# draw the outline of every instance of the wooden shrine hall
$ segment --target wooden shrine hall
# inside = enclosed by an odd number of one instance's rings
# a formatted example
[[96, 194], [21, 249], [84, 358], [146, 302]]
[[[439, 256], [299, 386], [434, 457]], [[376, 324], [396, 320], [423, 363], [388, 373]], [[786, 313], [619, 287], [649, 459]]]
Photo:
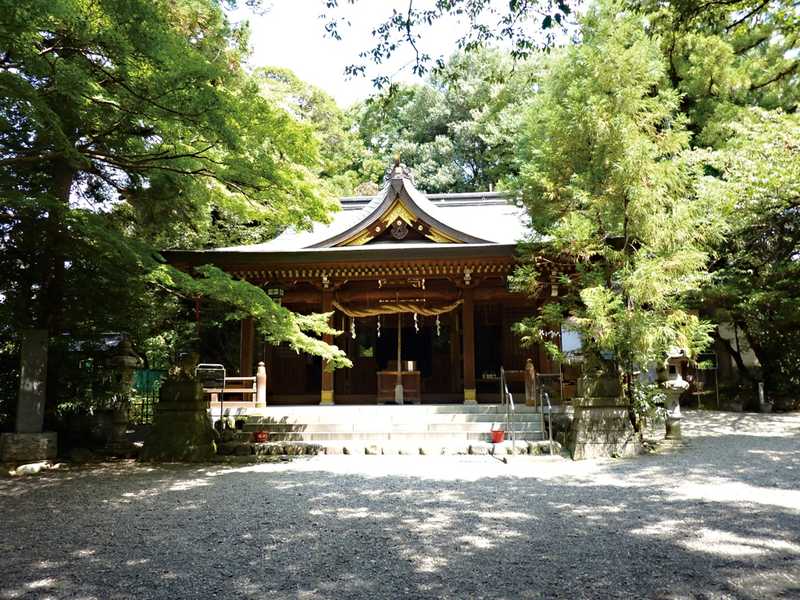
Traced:
[[241, 322], [239, 375], [252, 376], [255, 364], [263, 360], [267, 370], [266, 397], [267, 405], [340, 404], [372, 404], [398, 401], [396, 387], [401, 383], [403, 403], [497, 403], [500, 368], [522, 371], [527, 358], [532, 358], [537, 372], [557, 370], [542, 348], [523, 348], [510, 326], [534, 312], [535, 305], [557, 294], [557, 287], [546, 284], [537, 299], [508, 291], [508, 277], [516, 265], [517, 243], [527, 231], [525, 211], [499, 192], [426, 195], [415, 187], [411, 172], [398, 162], [387, 172], [385, 187], [374, 197], [346, 197], [331, 222], [303, 232], [289, 230], [267, 243], [199, 251], [175, 251], [164, 253], [170, 262], [183, 269], [209, 263], [260, 286], [289, 309], [299, 313], [333, 312], [332, 323], [342, 334], [324, 339], [344, 350], [354, 366], [331, 372], [323, 368], [321, 358], [297, 353], [287, 345], [271, 346], [257, 335], [250, 319]]

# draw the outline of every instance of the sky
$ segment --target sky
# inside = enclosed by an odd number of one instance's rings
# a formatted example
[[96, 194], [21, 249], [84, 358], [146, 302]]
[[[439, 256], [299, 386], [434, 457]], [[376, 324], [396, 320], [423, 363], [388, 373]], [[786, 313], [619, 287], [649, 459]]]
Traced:
[[[253, 54], [250, 60], [252, 66], [279, 66], [291, 69], [302, 79], [326, 91], [344, 108], [374, 92], [371, 78], [378, 75], [386, 75], [399, 82], [419, 82], [419, 78], [411, 73], [412, 52], [408, 48], [388, 63], [380, 66], [371, 65], [366, 77], [347, 78], [344, 71], [346, 65], [359, 62], [358, 52], [372, 47], [371, 29], [389, 17], [393, 8], [404, 12], [408, 7], [408, 0], [361, 0], [351, 7], [346, 0], [340, 0], [337, 14], [348, 19], [352, 26], [340, 29], [343, 40], [336, 40], [325, 37], [324, 20], [319, 16], [326, 11], [324, 0], [265, 0], [266, 12], [259, 16], [242, 7], [232, 15], [235, 20], [247, 19], [250, 23]], [[441, 55], [447, 57], [455, 50], [455, 42], [466, 30], [466, 23], [453, 17], [446, 17], [433, 28], [425, 30], [422, 42], [423, 50], [435, 58]], [[414, 4], [424, 9], [425, 0]]]

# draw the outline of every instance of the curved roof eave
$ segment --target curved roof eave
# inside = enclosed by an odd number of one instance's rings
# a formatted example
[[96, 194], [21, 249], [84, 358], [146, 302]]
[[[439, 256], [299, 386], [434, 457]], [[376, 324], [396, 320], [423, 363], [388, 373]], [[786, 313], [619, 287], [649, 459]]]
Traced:
[[448, 224], [440, 209], [433, 204], [422, 192], [417, 189], [406, 169], [400, 165], [396, 165], [389, 180], [379, 194], [361, 211], [365, 216], [343, 231], [305, 247], [320, 248], [332, 247], [347, 241], [363, 231], [370, 229], [372, 225], [382, 218], [398, 199], [416, 217], [461, 243], [476, 244], [490, 244], [494, 242], [471, 234]]

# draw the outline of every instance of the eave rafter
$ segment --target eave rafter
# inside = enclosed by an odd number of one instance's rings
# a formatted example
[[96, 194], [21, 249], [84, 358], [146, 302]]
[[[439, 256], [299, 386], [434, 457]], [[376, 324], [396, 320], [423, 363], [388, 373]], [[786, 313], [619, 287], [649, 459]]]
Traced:
[[230, 271], [233, 276], [255, 282], [264, 281], [283, 281], [290, 282], [299, 281], [320, 282], [346, 279], [351, 281], [398, 277], [446, 277], [463, 279], [466, 274], [468, 278], [492, 276], [504, 277], [513, 270], [515, 262], [507, 260], [501, 261], [480, 261], [464, 260], [445, 263], [384, 263], [371, 265], [363, 264], [337, 265], [326, 268], [297, 265], [271, 265], [265, 268], [255, 267], [231, 268]]

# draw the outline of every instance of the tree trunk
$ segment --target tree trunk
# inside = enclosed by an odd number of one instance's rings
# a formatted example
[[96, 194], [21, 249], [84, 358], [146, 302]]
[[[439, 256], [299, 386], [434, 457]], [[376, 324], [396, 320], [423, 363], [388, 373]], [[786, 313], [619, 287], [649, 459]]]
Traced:
[[50, 196], [51, 203], [48, 207], [48, 214], [45, 243], [47, 268], [45, 274], [44, 291], [41, 308], [41, 323], [47, 326], [51, 336], [61, 334], [63, 330], [65, 269], [66, 233], [66, 216], [69, 205], [70, 194], [75, 175], [75, 169], [65, 162], [56, 162], [52, 168], [52, 180]]
[[51, 170], [51, 183], [48, 196], [47, 217], [44, 234], [43, 277], [42, 292], [37, 319], [43, 328], [47, 328], [50, 337], [47, 382], [48, 393], [45, 411], [45, 427], [51, 426], [55, 420], [65, 363], [58, 355], [65, 352], [63, 345], [58, 344], [55, 348], [52, 342], [60, 340], [65, 328], [64, 318], [65, 310], [65, 265], [68, 243], [66, 225], [66, 217], [69, 206], [70, 194], [76, 171], [68, 162], [53, 163]]
[[738, 348], [734, 348], [730, 341], [725, 338], [716, 331], [714, 333], [715, 338], [721, 343], [733, 359], [737, 367], [737, 369], [742, 376], [749, 381], [754, 381], [754, 378], [752, 374], [744, 363], [741, 353]]

